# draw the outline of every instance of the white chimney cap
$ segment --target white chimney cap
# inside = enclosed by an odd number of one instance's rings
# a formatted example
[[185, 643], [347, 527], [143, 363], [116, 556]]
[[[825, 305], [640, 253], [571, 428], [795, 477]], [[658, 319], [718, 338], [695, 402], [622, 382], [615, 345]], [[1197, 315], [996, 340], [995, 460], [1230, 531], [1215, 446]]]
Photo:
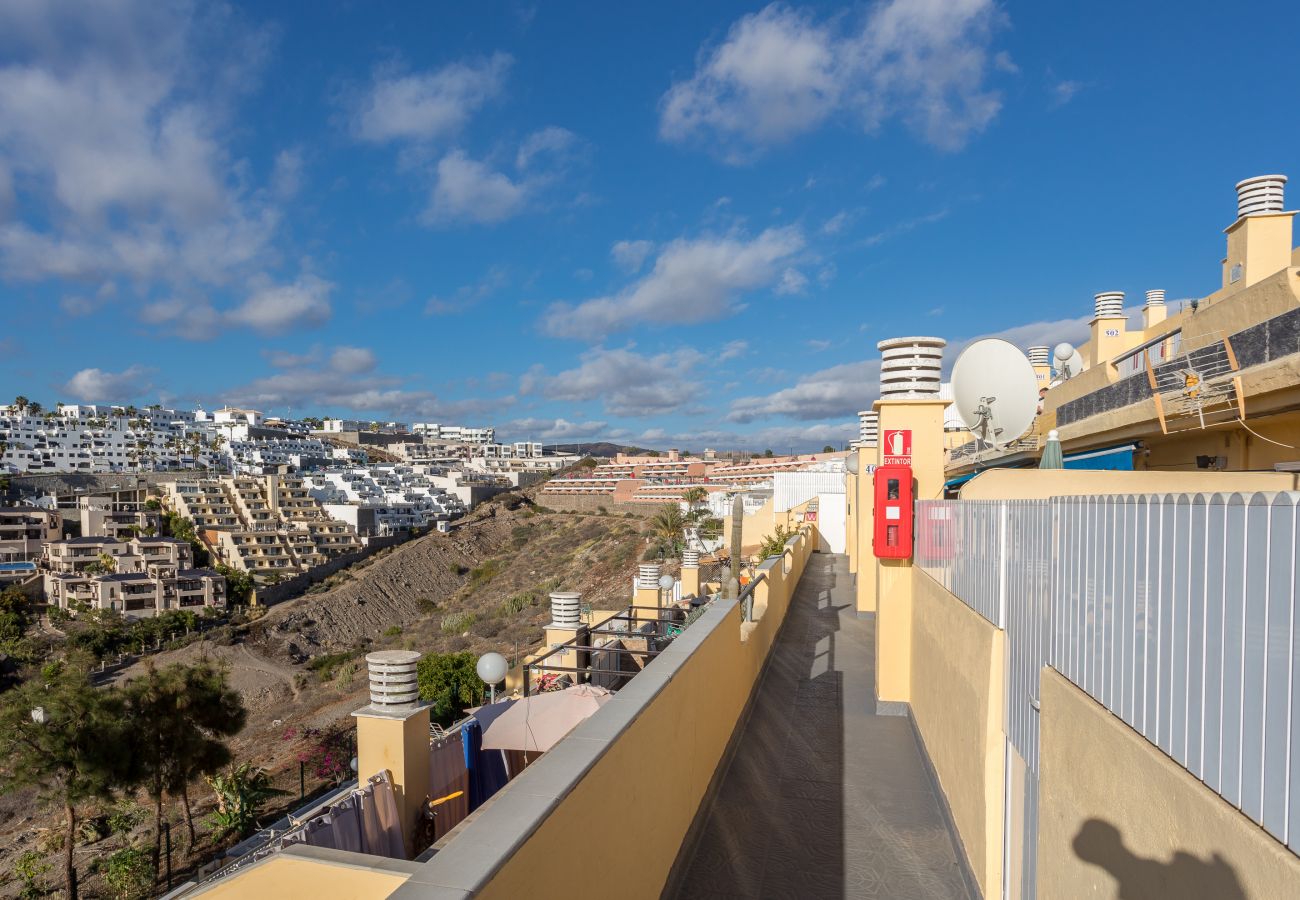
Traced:
[[1283, 212], [1284, 202], [1284, 186], [1288, 180], [1285, 175], [1276, 174], [1252, 177], [1236, 184], [1238, 199], [1238, 218]]

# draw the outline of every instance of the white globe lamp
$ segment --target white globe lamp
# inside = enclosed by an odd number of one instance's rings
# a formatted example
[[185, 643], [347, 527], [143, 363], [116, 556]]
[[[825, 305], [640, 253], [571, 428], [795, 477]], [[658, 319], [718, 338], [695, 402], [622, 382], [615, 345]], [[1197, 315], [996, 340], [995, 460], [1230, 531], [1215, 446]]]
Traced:
[[495, 652], [489, 652], [479, 658], [476, 665], [476, 671], [481, 680], [489, 686], [491, 701], [495, 703], [495, 686], [505, 679], [508, 669], [508, 663], [504, 656]]

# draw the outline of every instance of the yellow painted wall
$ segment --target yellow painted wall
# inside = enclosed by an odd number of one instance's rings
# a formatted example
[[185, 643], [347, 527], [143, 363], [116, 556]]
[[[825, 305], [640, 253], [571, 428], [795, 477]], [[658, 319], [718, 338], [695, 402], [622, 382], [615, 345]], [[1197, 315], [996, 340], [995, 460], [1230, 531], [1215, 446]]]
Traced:
[[[292, 847], [253, 865], [236, 875], [230, 875], [189, 896], [203, 896], [212, 900], [247, 900], [252, 897], [261, 900], [322, 900], [326, 898], [348, 898], [352, 900], [367, 900], [387, 897], [410, 877], [408, 873], [399, 871], [381, 871], [367, 866], [297, 857]], [[348, 853], [346, 857], [366, 859], [359, 854]], [[369, 858], [371, 862], [387, 863], [383, 858]]]
[[[876, 652], [877, 666], [877, 699], [887, 702], [905, 702], [910, 701], [912, 636], [912, 559], [888, 559], [879, 561], [877, 568]], [[895, 429], [910, 429], [912, 433], [912, 473], [916, 483], [915, 496], [916, 500], [937, 499], [943, 496], [944, 470], [943, 421], [944, 411], [950, 401], [936, 399], [878, 400], [874, 406], [879, 413], [880, 434], [883, 442], [887, 431]], [[861, 566], [859, 580], [871, 566]]]
[[1078, 496], [1155, 493], [1276, 491], [1297, 489], [1298, 476], [1291, 473], [1259, 472], [1168, 472], [1146, 471], [1120, 472], [1088, 470], [989, 469], [962, 485], [960, 495], [963, 500], [990, 499], [1042, 499], [1057, 496]]
[[368, 707], [356, 711], [358, 775], [361, 782], [383, 771], [388, 771], [392, 779], [394, 795], [401, 820], [401, 825], [408, 854], [413, 856], [417, 851], [414, 846], [415, 836], [423, 811], [423, 805], [429, 795], [431, 773], [429, 764], [430, 718], [429, 708], [425, 707], [403, 719], [367, 714]]
[[[575, 866], [575, 846], [581, 846], [581, 858], [620, 862], [620, 871], [604, 880], [605, 888], [621, 898], [658, 898], [684, 839], [760, 673], [811, 549], [817, 545], [815, 530], [807, 527], [788, 554], [790, 573], [778, 559], [762, 589], [764, 602], [755, 606], [759, 621], [744, 629], [731, 617], [717, 626], [634, 721], [534, 831], [513, 852], [478, 896], [485, 899], [567, 900], [581, 895], [582, 869]], [[617, 798], [617, 808], [629, 811], [617, 827], [597, 828], [592, 823], [611, 822], [611, 798]], [[454, 841], [441, 854], [456, 853]], [[601, 890], [594, 882], [587, 882], [591, 890]]]
[[1053, 670], [1045, 669], [1042, 676], [1040, 818], [1038, 850], [1039, 896], [1047, 898], [1177, 898], [1181, 900], [1221, 900], [1232, 897], [1266, 900], [1300, 896], [1300, 859], [1134, 731]]
[[969, 863], [985, 898], [999, 896], [1003, 868], [1002, 836], [1004, 751], [1003, 718], [1005, 635], [920, 570], [915, 569], [913, 603], [911, 705], [913, 715], [949, 805]]

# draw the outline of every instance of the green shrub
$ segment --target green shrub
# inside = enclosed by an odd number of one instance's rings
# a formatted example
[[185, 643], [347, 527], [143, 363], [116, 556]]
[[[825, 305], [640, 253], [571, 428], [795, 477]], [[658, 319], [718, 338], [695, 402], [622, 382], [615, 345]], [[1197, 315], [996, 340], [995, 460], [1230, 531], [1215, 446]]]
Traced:
[[538, 601], [536, 595], [530, 592], [523, 592], [512, 596], [502, 601], [500, 607], [502, 615], [507, 616], [516, 615], [532, 606], [537, 605]]
[[386, 637], [395, 637], [401, 635], [404, 629], [399, 625], [394, 625], [385, 630], [382, 634]]
[[469, 577], [472, 584], [477, 587], [487, 583], [501, 572], [503, 568], [502, 563], [496, 559], [489, 559], [479, 566], [474, 568], [469, 571]]
[[481, 701], [484, 691], [484, 687], [476, 672], [476, 657], [471, 652], [458, 653], [430, 653], [421, 658], [417, 666], [417, 678], [421, 699], [433, 704], [430, 713], [432, 718], [444, 725], [450, 724], [459, 718], [462, 710]]
[[151, 896], [155, 874], [152, 865], [151, 854], [143, 849], [128, 847], [109, 855], [103, 864], [104, 880], [115, 896], [123, 900], [135, 900]]
[[448, 564], [447, 567], [448, 571], [457, 576], [463, 576], [470, 570], [462, 564], [453, 562]]
[[309, 669], [316, 673], [320, 681], [328, 681], [333, 678], [337, 669], [344, 664], [353, 660], [357, 654], [357, 651], [351, 650], [320, 655], [313, 658], [307, 664]]
[[106, 823], [111, 834], [125, 834], [130, 832], [144, 820], [145, 813], [136, 805], [128, 801], [120, 801], [106, 817]]
[[40, 882], [41, 877], [52, 868], [50, 864], [43, 861], [41, 854], [35, 850], [28, 850], [19, 856], [14, 863], [14, 872], [22, 882], [22, 888], [19, 894], [21, 900], [43, 897], [48, 892]]
[[465, 612], [457, 613], [444, 617], [441, 622], [441, 630], [444, 635], [461, 634], [469, 629], [478, 618], [473, 612]]

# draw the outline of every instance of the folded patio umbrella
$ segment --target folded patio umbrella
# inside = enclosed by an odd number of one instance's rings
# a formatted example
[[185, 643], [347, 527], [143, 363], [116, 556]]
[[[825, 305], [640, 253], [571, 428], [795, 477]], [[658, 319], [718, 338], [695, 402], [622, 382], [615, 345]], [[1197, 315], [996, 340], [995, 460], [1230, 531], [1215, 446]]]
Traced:
[[482, 749], [522, 750], [528, 752], [540, 752], [548, 750], [613, 696], [608, 690], [591, 685], [581, 684], [561, 691], [536, 694], [520, 699], [491, 723], [483, 732]]
[[1057, 430], [1053, 429], [1049, 431], [1048, 437], [1044, 445], [1039, 467], [1041, 469], [1064, 469], [1062, 451]]

